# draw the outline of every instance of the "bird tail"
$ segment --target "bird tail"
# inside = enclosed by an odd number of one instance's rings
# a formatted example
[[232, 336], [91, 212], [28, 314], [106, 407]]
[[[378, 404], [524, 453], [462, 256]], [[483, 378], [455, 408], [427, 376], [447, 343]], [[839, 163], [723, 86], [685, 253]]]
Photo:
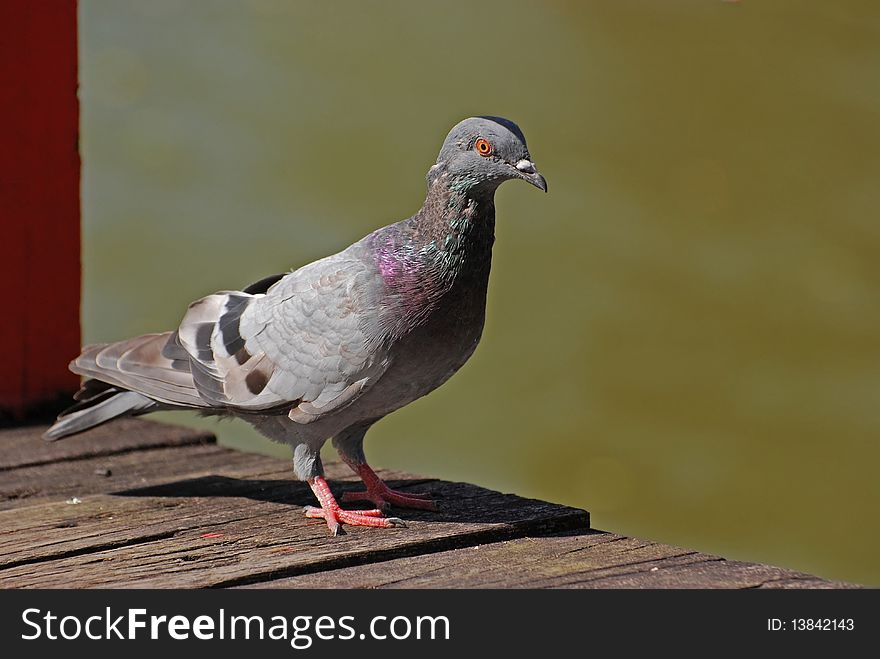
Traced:
[[159, 407], [155, 401], [137, 392], [121, 390], [98, 380], [86, 380], [81, 392], [94, 383], [108, 387], [90, 398], [85, 398], [60, 414], [56, 421], [44, 434], [44, 439], [54, 441], [89, 429], [119, 417], [141, 414], [154, 410]]
[[177, 353], [174, 335], [170, 331], [162, 334], [150, 334], [115, 343], [87, 346], [69, 366], [72, 371], [85, 377], [82, 387], [74, 397], [76, 404], [60, 414], [56, 422], [44, 435], [47, 440], [54, 440], [81, 432], [118, 417], [137, 415], [161, 409], [201, 408], [206, 405], [194, 385], [188, 362]]

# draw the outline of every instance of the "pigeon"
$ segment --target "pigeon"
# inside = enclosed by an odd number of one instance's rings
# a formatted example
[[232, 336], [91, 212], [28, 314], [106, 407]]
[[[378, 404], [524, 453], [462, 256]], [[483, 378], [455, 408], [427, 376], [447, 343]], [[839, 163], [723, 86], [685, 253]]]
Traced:
[[[265, 278], [239, 291], [220, 291], [190, 304], [177, 330], [144, 335], [119, 342], [86, 346], [69, 367], [84, 378], [71, 407], [61, 413], [44, 437], [54, 441], [118, 418], [168, 410], [196, 410], [207, 416], [230, 416], [243, 419], [268, 438], [292, 447], [294, 475], [309, 484], [320, 506], [306, 506], [305, 516], [324, 519], [332, 535], [342, 534], [342, 525], [388, 528], [405, 525], [400, 518], [387, 516], [391, 507], [436, 510], [431, 495], [396, 491], [388, 487], [368, 464], [363, 447], [365, 434], [378, 420], [438, 388], [471, 357], [482, 335], [495, 226], [494, 194], [502, 182], [519, 178], [546, 192], [548, 185], [533, 163], [523, 133], [514, 122], [500, 117], [482, 116], [465, 119], [452, 128], [427, 176], [427, 193], [422, 207], [411, 218], [380, 228], [340, 252], [291, 271]], [[364, 481], [364, 491], [346, 492], [340, 501], [370, 501], [375, 509], [342, 509], [325, 479], [319, 450], [329, 437], [344, 462]]]

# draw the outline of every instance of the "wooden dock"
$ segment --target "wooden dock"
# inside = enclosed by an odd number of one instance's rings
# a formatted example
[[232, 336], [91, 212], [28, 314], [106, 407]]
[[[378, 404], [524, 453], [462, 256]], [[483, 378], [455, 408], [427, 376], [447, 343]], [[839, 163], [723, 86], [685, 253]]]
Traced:
[[[300, 507], [314, 502], [308, 486], [294, 480], [287, 461], [222, 448], [210, 433], [138, 420], [124, 420], [57, 443], [46, 443], [39, 437], [44, 428], [35, 426], [0, 430], [0, 588], [154, 587], [377, 588], [842, 588], [857, 587], [767, 565], [732, 561], [700, 552], [590, 529], [587, 511], [497, 492], [473, 485], [380, 471], [395, 488], [436, 493], [442, 505], [440, 512], [403, 511], [408, 527], [383, 530], [347, 527], [347, 535], [331, 538], [322, 520], [305, 520]], [[327, 473], [336, 494], [359, 485], [343, 465], [329, 464]]]

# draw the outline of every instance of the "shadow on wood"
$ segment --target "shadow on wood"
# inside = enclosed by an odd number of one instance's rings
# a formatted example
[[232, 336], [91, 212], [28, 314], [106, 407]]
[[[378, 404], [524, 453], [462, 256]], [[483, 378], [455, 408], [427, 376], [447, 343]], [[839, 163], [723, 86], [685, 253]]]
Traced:
[[[415, 478], [406, 480], [392, 479], [385, 481], [395, 490], [428, 493], [437, 500], [438, 511], [395, 509], [395, 514], [427, 522], [466, 522], [512, 524], [522, 520], [523, 501], [531, 511], [537, 505], [553, 505], [508, 495], [466, 484]], [[291, 479], [244, 479], [221, 476], [205, 476], [197, 478], [110, 493], [119, 496], [142, 497], [192, 497], [217, 498], [240, 497], [263, 502], [296, 506], [315, 505], [314, 496], [306, 483]], [[331, 480], [331, 488], [339, 498], [343, 492], [362, 490], [362, 485], [358, 482]], [[364, 508], [370, 507], [369, 502], [353, 502], [345, 507]]]

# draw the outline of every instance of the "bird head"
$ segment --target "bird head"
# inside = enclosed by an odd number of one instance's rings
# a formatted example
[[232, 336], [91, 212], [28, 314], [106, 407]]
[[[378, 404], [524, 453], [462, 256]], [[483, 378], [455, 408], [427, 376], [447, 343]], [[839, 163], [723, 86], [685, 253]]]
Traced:
[[449, 185], [464, 190], [477, 190], [494, 191], [502, 182], [512, 179], [522, 179], [546, 192], [547, 188], [546, 180], [537, 170], [530, 156], [523, 133], [514, 122], [500, 117], [482, 116], [465, 119], [452, 128], [445, 140], [436, 163], [428, 172], [429, 186], [443, 171], [448, 175]]

